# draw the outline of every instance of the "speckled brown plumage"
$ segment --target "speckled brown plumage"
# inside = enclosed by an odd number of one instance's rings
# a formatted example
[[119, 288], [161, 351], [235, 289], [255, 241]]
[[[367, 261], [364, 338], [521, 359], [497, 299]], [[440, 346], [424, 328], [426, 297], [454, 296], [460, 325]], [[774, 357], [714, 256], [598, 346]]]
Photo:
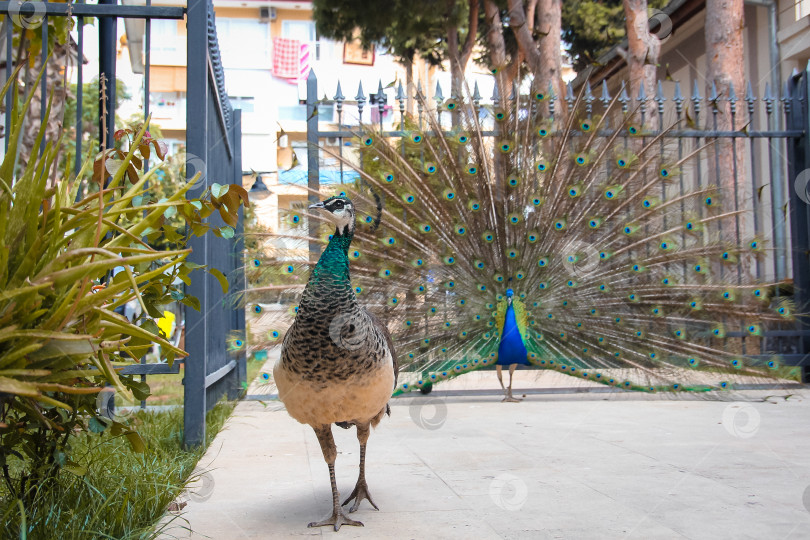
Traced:
[[348, 250], [354, 231], [354, 210], [350, 200], [344, 197], [334, 197], [314, 207], [323, 210], [336, 225], [335, 233], [313, 270], [302, 297], [295, 320], [283, 340], [281, 356], [273, 371], [280, 398], [294, 419], [313, 426], [329, 467], [333, 499], [333, 514], [322, 522], [310, 522], [310, 526], [332, 525], [337, 531], [341, 525], [363, 525], [346, 517], [341, 509], [334, 474], [336, 451], [330, 425], [336, 423], [345, 428], [356, 424], [361, 447], [360, 477], [350, 499], [356, 499], [350, 511], [355, 511], [363, 498], [370, 500], [364, 474], [365, 447], [370, 427], [375, 427], [388, 410], [388, 401], [396, 382], [396, 358], [392, 340], [384, 323], [372, 315], [359, 304], [350, 284]]

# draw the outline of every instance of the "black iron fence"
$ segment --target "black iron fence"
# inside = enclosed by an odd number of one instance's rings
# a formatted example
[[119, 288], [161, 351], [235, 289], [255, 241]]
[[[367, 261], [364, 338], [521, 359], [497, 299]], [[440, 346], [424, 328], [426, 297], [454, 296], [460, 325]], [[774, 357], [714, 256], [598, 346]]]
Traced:
[[[74, 67], [76, 75], [76, 110], [73, 170], [78, 173], [87, 155], [113, 146], [116, 127], [116, 62], [118, 41], [117, 20], [144, 20], [143, 87], [143, 120], [150, 115], [151, 41], [151, 20], [157, 19], [187, 20], [187, 48], [186, 173], [188, 178], [201, 171], [202, 177], [193, 189], [200, 190], [215, 182], [220, 184], [241, 183], [241, 125], [239, 111], [232, 110], [224, 85], [224, 70], [220, 59], [212, 0], [188, 0], [188, 7], [151, 6], [151, 0], [145, 0], [145, 5], [118, 5], [117, 0], [98, 0], [98, 4], [86, 4], [81, 0], [71, 3], [27, 1], [0, 1], [0, 14], [5, 15], [0, 34], [0, 62], [6, 83], [16, 64], [26, 62], [44, 69], [39, 96], [40, 121], [45, 119], [45, 102], [60, 79], [64, 84], [66, 72], [54, 72]], [[184, 441], [189, 447], [205, 441], [205, 413], [224, 395], [236, 397], [246, 379], [245, 354], [228, 352], [228, 338], [244, 330], [244, 313], [229, 302], [219, 283], [209, 275], [199, 272], [187, 292], [200, 299], [201, 311], [185, 310], [185, 321], [180, 317], [179, 326], [184, 326], [187, 358], [172, 365], [145, 362], [124, 368], [121, 373], [140, 375], [144, 381], [147, 375], [178, 373], [184, 365]], [[84, 23], [87, 18], [98, 19], [99, 85], [99, 149], [84, 148], [83, 96], [85, 79], [84, 62], [87, 33]], [[189, 260], [200, 265], [216, 268], [228, 277], [232, 291], [243, 290], [241, 231], [237, 230], [233, 238], [194, 238], [189, 245], [194, 249]], [[55, 48], [51, 33], [58, 27], [54, 20], [65, 21], [73, 17], [77, 39], [68, 38], [61, 61], [48, 65], [48, 56]], [[41, 56], [34, 62], [14, 39], [21, 30], [31, 30], [42, 40]], [[12, 95], [10, 91], [6, 97], [5, 110], [10, 112]], [[11, 114], [5, 114], [5, 133], [9, 133]]]
[[[752, 237], [762, 238], [770, 246], [766, 257], [751, 270], [762, 282], [786, 280], [789, 286], [778, 290], [776, 294], [792, 296], [802, 312], [810, 311], [810, 212], [810, 107], [808, 89], [809, 65], [808, 70], [787, 80], [781, 96], [767, 85], [759, 98], [750, 83], [739, 98], [733, 91], [726, 97], [716, 95], [716, 90], [704, 98], [696, 84], [687, 97], [678, 82], [659, 83], [656, 95], [629, 97], [623, 84], [618, 99], [622, 112], [638, 115], [643, 126], [651, 120], [657, 126], [676, 126], [665, 133], [663, 147], [681, 157], [697, 151], [693, 169], [681, 172], [675, 191], [663, 193], [664, 197], [674, 197], [688, 189], [710, 184], [720, 185], [723, 174], [735, 210], [744, 210], [745, 218], [737, 220], [733, 230], [723, 231], [737, 240]], [[395, 104], [390, 115], [387, 106], [389, 97], [380, 81], [376, 93], [366, 98], [361, 84], [354, 99], [346, 99], [339, 83], [333, 99], [337, 129], [321, 130], [316, 108], [325, 104], [319, 97], [316, 75], [311, 72], [308, 79], [307, 99], [308, 185], [311, 199], [320, 191], [320, 154], [314, 150], [325, 138], [338, 139], [338, 152], [343, 155], [344, 142], [356, 136], [355, 126], [369, 123], [389, 137], [403, 137], [408, 95], [402, 85], [390, 90]], [[749, 345], [746, 353], [752, 356], [779, 355], [785, 365], [803, 366], [804, 381], [810, 380], [810, 327], [803, 317], [796, 324], [770, 329], [761, 340]], [[537, 113], [537, 101], [529, 94], [530, 86], [514, 82], [511, 96], [499, 96], [496, 85], [491, 99], [483, 100], [477, 82], [467, 96], [479, 113], [484, 135], [495, 135], [497, 130], [491, 110], [506, 102], [528, 115]], [[453, 112], [442, 112], [444, 100], [440, 86], [427, 98], [419, 85], [415, 121], [424, 129], [424, 108], [432, 101], [436, 102], [440, 122], [449, 129], [454, 123]], [[601, 114], [614, 99], [604, 83], [597, 96], [588, 85], [581, 91], [585, 115]], [[555, 96], [550, 90], [546, 102], [551, 119], [562, 118], [564, 110], [571, 110], [576, 98], [570, 84], [564, 96]], [[719, 169], [722, 152], [733, 153], [733, 175]], [[730, 111], [730, 128], [718, 130], [718, 117]], [[741, 332], [728, 332], [727, 337], [746, 340]], [[363, 115], [366, 108], [378, 113], [365, 120]], [[784, 121], [785, 129], [776, 129], [780, 115]], [[660, 132], [653, 128], [648, 135], [653, 137]], [[318, 250], [317, 243], [312, 243], [309, 251]], [[340, 179], [345, 178], [341, 160]], [[611, 133], [609, 123], [604, 137]]]

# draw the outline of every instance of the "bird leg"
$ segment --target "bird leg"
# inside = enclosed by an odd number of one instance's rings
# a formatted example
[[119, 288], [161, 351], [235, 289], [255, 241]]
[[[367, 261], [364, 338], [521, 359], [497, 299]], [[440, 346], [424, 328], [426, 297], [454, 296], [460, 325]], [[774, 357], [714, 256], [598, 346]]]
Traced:
[[365, 477], [365, 458], [366, 446], [369, 436], [370, 428], [368, 423], [364, 424], [357, 424], [357, 434], [360, 445], [360, 458], [359, 477], [356, 485], [352, 493], [343, 503], [344, 506], [354, 499], [354, 502], [349, 510], [350, 513], [355, 512], [363, 499], [367, 499], [372, 506], [377, 510], [379, 509], [372, 499], [369, 492]]
[[339, 503], [339, 493], [336, 485], [335, 470], [334, 466], [337, 452], [331, 430], [331, 425], [327, 424], [314, 429], [320, 444], [325, 460], [328, 464], [332, 494], [333, 511], [330, 516], [321, 521], [309, 523], [308, 527], [318, 527], [332, 525], [337, 532], [342, 525], [363, 526], [361, 522], [352, 520], [345, 516]]
[[506, 389], [503, 383], [502, 376], [502, 367], [500, 364], [496, 364], [496, 369], [497, 377], [502, 388], [505, 392]]
[[512, 380], [513, 374], [518, 364], [511, 364], [509, 367], [509, 373], [510, 377], [509, 381], [509, 385], [506, 391], [506, 397], [501, 401], [508, 402], [519, 402], [522, 400], [513, 397], [512, 392]]

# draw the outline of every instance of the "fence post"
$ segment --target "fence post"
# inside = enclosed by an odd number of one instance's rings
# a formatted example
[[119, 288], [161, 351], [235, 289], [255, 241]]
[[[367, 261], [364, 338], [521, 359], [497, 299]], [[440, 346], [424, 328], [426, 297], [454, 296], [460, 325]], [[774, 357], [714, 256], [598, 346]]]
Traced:
[[[317, 80], [314, 70], [310, 69], [307, 79], [307, 98], [306, 102], [307, 124], [307, 157], [308, 179], [308, 198], [309, 204], [317, 203], [320, 198], [319, 165], [318, 111], [317, 106]], [[309, 254], [310, 260], [317, 260], [320, 253], [320, 243], [314, 240], [309, 241]], [[318, 233], [318, 222], [308, 218], [308, 232], [310, 238], [316, 238]]]
[[[233, 277], [229, 280], [231, 284], [231, 298], [239, 298], [239, 293], [245, 289], [244, 225], [243, 212], [241, 208], [239, 218], [232, 244]], [[241, 157], [241, 110], [234, 108], [231, 130], [231, 138], [233, 145], [232, 173], [234, 183], [241, 185], [242, 174]], [[237, 399], [241, 395], [243, 384], [247, 382], [246, 358], [245, 347], [237, 351], [236, 366], [230, 376], [231, 380], [228, 391], [228, 399]], [[244, 342], [247, 338], [244, 334], [245, 326], [245, 308], [235, 304], [232, 313], [232, 328]]]
[[[197, 193], [207, 188], [208, 110], [209, 89], [208, 78], [208, 18], [209, 0], [188, 0], [187, 16], [187, 109], [186, 114], [187, 174], [193, 174], [202, 168], [201, 184], [194, 188]], [[186, 293], [200, 299], [200, 311], [187, 308], [185, 321], [187, 358], [185, 362], [184, 387], [184, 446], [189, 447], [198, 446], [205, 443], [206, 384], [208, 349], [208, 329], [204, 318], [208, 304], [207, 295], [208, 291], [207, 282], [210, 278], [206, 272], [195, 272], [190, 286], [186, 286]], [[208, 234], [201, 237], [194, 237], [188, 242], [193, 251], [188, 260], [205, 265], [208, 259]]]
[[[810, 307], [810, 138], [809, 92], [810, 63], [800, 77], [792, 77], [789, 81], [792, 102], [786, 128], [803, 130], [802, 137], [787, 138], [788, 152], [788, 180], [789, 192], [789, 212], [792, 241], [791, 247], [793, 267], [794, 300], [799, 310], [804, 311]], [[798, 319], [796, 323], [799, 333], [797, 354], [810, 355], [810, 325], [804, 319]], [[803, 382], [810, 380], [810, 367], [803, 358], [804, 367], [802, 375]]]
[[[117, 19], [112, 17], [99, 17], [99, 97], [102, 109], [99, 115], [99, 141], [100, 151], [114, 147], [116, 88], [116, 49], [117, 37], [116, 33]], [[117, 0], [99, 0], [99, 5], [115, 5]], [[102, 86], [106, 80], [106, 93]], [[44, 107], [45, 98], [43, 97], [42, 102]], [[102, 113], [106, 110], [106, 116]]]

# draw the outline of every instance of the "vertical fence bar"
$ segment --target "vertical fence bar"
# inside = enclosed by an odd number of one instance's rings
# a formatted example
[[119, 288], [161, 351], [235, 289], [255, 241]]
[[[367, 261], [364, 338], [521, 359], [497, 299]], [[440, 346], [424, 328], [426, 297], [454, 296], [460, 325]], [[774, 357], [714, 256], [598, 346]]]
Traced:
[[[310, 205], [318, 202], [320, 195], [318, 138], [317, 79], [314, 70], [310, 70], [307, 80], [307, 98], [306, 102], [307, 124], [307, 156], [308, 178], [308, 199]], [[320, 246], [317, 241], [309, 240], [309, 252], [310, 260], [317, 260], [320, 253]], [[308, 219], [308, 230], [310, 238], [316, 238], [318, 231], [318, 222], [312, 219]]]
[[[100, 114], [99, 125], [99, 146], [102, 151], [115, 145], [113, 139], [115, 124], [116, 80], [116, 39], [117, 19], [113, 17], [100, 17], [99, 22], [99, 91], [100, 105], [107, 114]], [[117, 0], [99, 0], [99, 5], [115, 5]], [[106, 80], [106, 92], [102, 89]]]
[[[48, 69], [47, 63], [49, 46], [48, 29], [48, 18], [47, 15], [43, 17], [41, 28], [41, 65], [43, 72], [40, 84], [40, 127], [46, 122], [45, 114], [49, 97], [47, 89]], [[46, 136], [40, 141], [39, 155], [43, 154], [46, 144]]]
[[[800, 311], [806, 311], [810, 305], [810, 199], [808, 195], [808, 183], [802, 181], [810, 168], [810, 120], [809, 107], [795, 103], [786, 119], [787, 129], [802, 129], [803, 137], [787, 139], [788, 165], [788, 175], [791, 187], [789, 200], [790, 208], [789, 213], [793, 240], [792, 253], [794, 293], [794, 300]], [[808, 103], [810, 75], [810, 64], [801, 77], [790, 81], [793, 96]], [[810, 354], [810, 324], [804, 319], [798, 318], [796, 323], [799, 333], [798, 353], [805, 355]], [[803, 360], [803, 382], [810, 382], [810, 366], [806, 355]]]
[[[150, 86], [151, 64], [151, 19], [145, 19], [144, 54], [144, 121], [148, 120], [150, 113]], [[149, 171], [149, 157], [144, 160], [144, 172]], [[151, 6], [151, 0], [146, 0], [146, 6]]]
[[[82, 124], [83, 104], [83, 67], [84, 37], [83, 33], [84, 17], [78, 17], [77, 30], [78, 37], [77, 50], [77, 79], [76, 102], [76, 123], [75, 128], [76, 132], [74, 173], [77, 177], [81, 169], [83, 159], [82, 158], [83, 128]], [[82, 190], [81, 185], [77, 192], [77, 198], [81, 198]]]
[[[192, 169], [202, 168], [203, 175], [198, 192], [208, 187], [207, 173], [209, 81], [208, 74], [208, 0], [189, 0], [187, 15], [187, 107], [186, 115], [187, 175], [193, 174]], [[186, 309], [186, 349], [188, 356], [185, 362], [184, 389], [184, 443], [187, 448], [204, 444], [205, 438], [206, 389], [205, 382], [207, 371], [208, 343], [205, 310], [208, 305], [208, 275], [201, 273], [186, 288], [187, 293], [197, 297], [200, 301], [202, 311]], [[194, 250], [190, 258], [203, 265], [208, 261], [208, 235], [201, 238], [193, 237], [188, 245]]]
[[[239, 220], [236, 228], [232, 245], [231, 269], [232, 273], [231, 285], [232, 291], [245, 291], [245, 255], [244, 242], [240, 239], [244, 238], [244, 227], [243, 212], [240, 208]], [[233, 143], [232, 170], [233, 182], [241, 185], [242, 172], [241, 157], [242, 152], [241, 141], [241, 110], [235, 108], [232, 115], [231, 136]], [[243, 384], [247, 382], [247, 356], [244, 347], [236, 353], [236, 366], [229, 377], [230, 381], [227, 393], [228, 399], [236, 399], [242, 394]], [[232, 330], [237, 332], [241, 339], [247, 340], [244, 334], [245, 326], [245, 309], [236, 305], [231, 314], [231, 322]]]

